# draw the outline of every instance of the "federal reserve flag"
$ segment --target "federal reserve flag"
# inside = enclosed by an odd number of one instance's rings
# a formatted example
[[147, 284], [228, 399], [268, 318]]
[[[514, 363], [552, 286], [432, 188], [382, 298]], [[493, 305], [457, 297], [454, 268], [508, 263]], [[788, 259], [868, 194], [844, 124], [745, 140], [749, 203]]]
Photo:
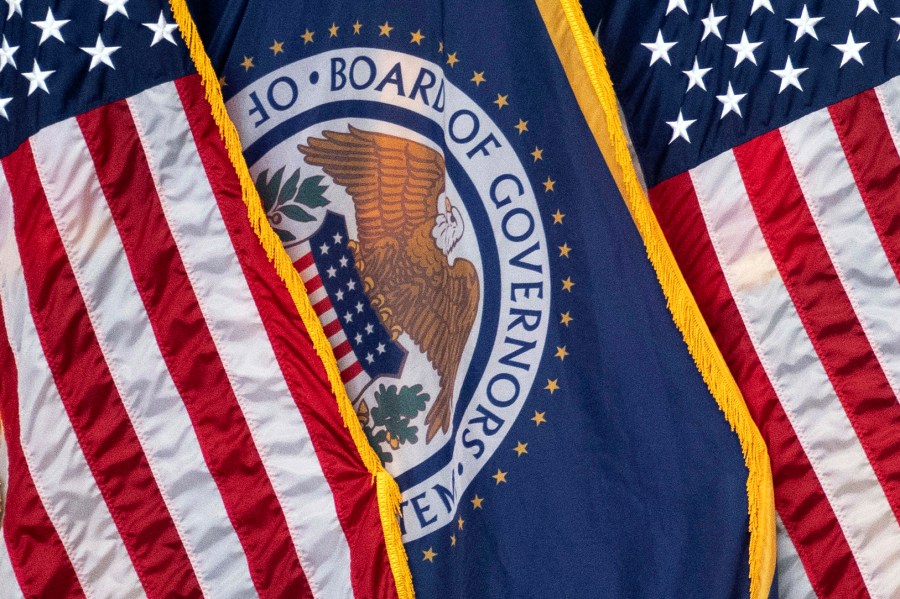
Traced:
[[192, 39], [193, 26], [183, 5], [152, 0], [11, 1], [0, 25], [0, 411], [7, 455], [0, 459], [0, 596], [4, 598], [334, 597], [408, 597], [402, 546], [389, 541], [396, 523], [390, 508], [390, 480], [368, 448], [357, 420], [349, 429], [331, 387], [340, 383], [315, 351], [325, 340], [307, 299], [275, 235], [267, 225], [216, 88], [205, 89], [201, 76], [212, 72], [204, 55], [181, 39]]
[[[725, 367], [700, 321], [631, 172], [598, 51], [576, 3], [448, 0], [441, 2], [278, 2], [196, 2], [196, 15], [264, 208], [302, 279], [331, 346], [350, 400], [371, 444], [400, 487], [403, 535], [417, 592], [422, 597], [742, 597], [768, 596], [774, 526], [765, 485], [768, 459]], [[703, 372], [702, 376], [674, 322], [674, 313]]]

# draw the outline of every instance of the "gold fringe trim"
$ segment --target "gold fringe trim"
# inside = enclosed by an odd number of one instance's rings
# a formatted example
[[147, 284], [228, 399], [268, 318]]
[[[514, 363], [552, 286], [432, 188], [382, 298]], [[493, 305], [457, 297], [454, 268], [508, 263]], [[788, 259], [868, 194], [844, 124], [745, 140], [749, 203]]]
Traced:
[[[750, 599], [767, 599], [775, 568], [775, 516], [773, 486], [767, 448], [747, 408], [742, 395], [715, 342], [684, 279], [637, 177], [628, 149], [615, 95], [602, 53], [587, 23], [578, 0], [536, 0], [582, 109], [609, 164], [608, 150], [613, 150], [615, 163], [609, 165], [647, 250], [647, 254], [656, 272], [670, 311], [706, 384], [730, 426], [738, 434], [744, 459], [749, 472], [747, 486], [750, 540], [749, 553]], [[575, 44], [581, 65], [571, 65], [570, 41]], [[605, 116], [605, 122], [599, 123], [588, 114], [597, 110], [597, 101]], [[594, 97], [584, 95], [583, 77], [586, 73]], [[559, 23], [564, 18], [568, 26]]]
[[385, 469], [369, 444], [343, 384], [335, 357], [320, 322], [311, 305], [303, 282], [266, 217], [260, 199], [245, 161], [237, 131], [227, 112], [217, 78], [193, 20], [184, 0], [168, 0], [175, 18], [195, 66], [202, 79], [206, 97], [212, 108], [212, 113], [241, 184], [243, 200], [247, 207], [250, 222], [278, 275], [284, 282], [311, 338], [316, 352], [323, 363], [344, 423], [366, 468], [371, 474], [377, 489], [377, 500], [387, 552], [399, 599], [413, 599], [415, 595], [398, 519], [401, 494], [395, 481]]

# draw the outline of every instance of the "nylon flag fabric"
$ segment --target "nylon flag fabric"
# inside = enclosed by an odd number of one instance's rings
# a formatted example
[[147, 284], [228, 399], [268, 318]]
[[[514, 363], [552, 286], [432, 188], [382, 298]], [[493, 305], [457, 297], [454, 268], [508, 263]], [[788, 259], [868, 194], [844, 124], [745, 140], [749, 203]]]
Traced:
[[[453, 0], [438, 2], [246, 1], [196, 2], [193, 8], [265, 209], [303, 281], [330, 341], [350, 400], [370, 442], [403, 491], [401, 524], [416, 591], [420, 597], [750, 597], [750, 563], [765, 561], [751, 549], [748, 471], [741, 453], [744, 440], [757, 475], [767, 459], [737, 395], [729, 412], [744, 437], [733, 433], [685, 347], [637, 229], [596, 138], [607, 120], [595, 93], [585, 112], [573, 89], [591, 85], [573, 26], [586, 27], [576, 4]], [[768, 581], [760, 574], [753, 597], [768, 597]], [[763, 478], [751, 473], [754, 502]], [[718, 354], [705, 346], [708, 371]], [[753, 538], [767, 536], [763, 524]]]
[[772, 462], [779, 527], [779, 583], [782, 597], [900, 597], [900, 468], [895, 431], [900, 417], [900, 351], [897, 316], [900, 312], [898, 223], [900, 182], [900, 78], [900, 5], [884, 0], [845, 2], [766, 0], [714, 2], [671, 0], [664, 2], [595, 2], [601, 40], [648, 184], [651, 201], [676, 256], [768, 444]]
[[10, 0], [0, 33], [0, 403], [8, 460], [8, 485], [0, 543], [0, 597], [168, 598], [173, 597], [397, 597], [373, 479], [344, 424], [324, 366], [285, 283], [280, 279], [251, 223], [238, 172], [228, 153], [202, 83], [167, 4], [152, 0], [55, 2]]

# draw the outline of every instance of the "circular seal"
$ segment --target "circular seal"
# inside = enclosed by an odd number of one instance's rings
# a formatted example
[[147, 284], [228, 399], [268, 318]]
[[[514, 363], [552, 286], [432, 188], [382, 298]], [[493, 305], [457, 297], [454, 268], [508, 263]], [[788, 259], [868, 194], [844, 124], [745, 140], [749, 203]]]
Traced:
[[240, 115], [245, 153], [269, 218], [299, 270], [334, 351], [346, 388], [371, 443], [402, 488], [405, 540], [415, 540], [453, 521], [460, 496], [503, 441], [531, 390], [546, 340], [550, 306], [549, 259], [537, 201], [524, 167], [507, 137], [477, 103], [446, 79], [440, 66], [416, 56], [383, 49], [352, 48], [329, 51], [288, 64], [251, 84], [228, 101], [229, 112]]

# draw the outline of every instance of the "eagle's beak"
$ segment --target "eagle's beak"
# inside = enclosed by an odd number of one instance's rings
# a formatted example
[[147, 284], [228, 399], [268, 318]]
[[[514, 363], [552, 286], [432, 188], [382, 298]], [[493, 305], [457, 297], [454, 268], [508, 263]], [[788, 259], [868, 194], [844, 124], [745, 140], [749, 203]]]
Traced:
[[452, 214], [452, 210], [453, 206], [450, 202], [449, 197], [445, 197], [445, 210], [448, 215]]

